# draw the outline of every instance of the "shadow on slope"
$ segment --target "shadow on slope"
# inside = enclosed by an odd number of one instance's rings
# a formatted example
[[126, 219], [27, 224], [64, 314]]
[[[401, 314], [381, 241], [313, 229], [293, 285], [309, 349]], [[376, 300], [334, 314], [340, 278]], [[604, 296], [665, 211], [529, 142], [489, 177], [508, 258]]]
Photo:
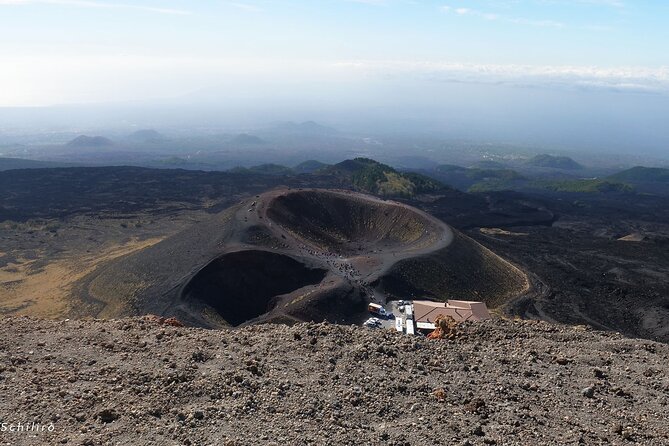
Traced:
[[329, 251], [344, 253], [371, 249], [398, 248], [404, 245], [420, 243], [427, 245], [434, 242], [442, 230], [423, 216], [404, 207], [379, 202], [365, 201], [349, 196], [324, 192], [305, 191], [293, 193], [276, 198], [268, 210], [268, 216], [274, 221], [296, 235]]
[[271, 311], [276, 303], [276, 297], [296, 290], [302, 287], [319, 283], [326, 276], [326, 271], [321, 269], [312, 269], [288, 256], [262, 251], [253, 250], [228, 253], [212, 261], [193, 277], [184, 289], [183, 295], [185, 299], [193, 299], [210, 306], [218, 312], [221, 317], [231, 325], [236, 326]]

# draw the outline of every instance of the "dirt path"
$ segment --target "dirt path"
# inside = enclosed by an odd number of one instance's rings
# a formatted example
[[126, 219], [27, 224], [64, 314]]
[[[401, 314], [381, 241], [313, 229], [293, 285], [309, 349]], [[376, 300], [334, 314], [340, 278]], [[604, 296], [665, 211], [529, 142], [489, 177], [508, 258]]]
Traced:
[[61, 258], [55, 259], [36, 271], [32, 270], [36, 260], [23, 260], [0, 269], [0, 314], [19, 314], [51, 319], [64, 318], [68, 313], [71, 293], [73, 284], [94, 270], [103, 263], [124, 255], [134, 252], [160, 242], [163, 238], [153, 238], [144, 240], [134, 239], [126, 243], [108, 247], [96, 253], [84, 253], [71, 251], [62, 254]]

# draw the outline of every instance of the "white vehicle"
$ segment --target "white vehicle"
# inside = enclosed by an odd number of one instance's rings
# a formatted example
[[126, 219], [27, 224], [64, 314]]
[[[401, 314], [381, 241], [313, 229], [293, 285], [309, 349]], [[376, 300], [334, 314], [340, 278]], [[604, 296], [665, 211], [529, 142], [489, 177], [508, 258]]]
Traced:
[[414, 335], [415, 333], [413, 320], [407, 319], [406, 322], [406, 334], [410, 335]]
[[379, 328], [381, 325], [381, 321], [375, 318], [371, 318], [367, 320], [366, 320], [363, 325], [370, 328]]

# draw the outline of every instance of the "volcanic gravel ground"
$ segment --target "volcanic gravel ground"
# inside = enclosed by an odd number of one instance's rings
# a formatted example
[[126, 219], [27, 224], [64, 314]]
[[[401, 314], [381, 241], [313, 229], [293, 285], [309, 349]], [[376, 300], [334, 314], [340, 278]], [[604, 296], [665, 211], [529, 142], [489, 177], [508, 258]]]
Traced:
[[150, 319], [54, 322], [19, 317], [1, 320], [0, 337], [0, 420], [8, 430], [10, 423], [54, 423], [54, 432], [0, 432], [0, 443], [10, 445], [126, 445], [367, 444], [414, 445], [437, 444], [669, 444], [669, 345], [626, 338], [620, 335], [537, 322], [496, 320], [459, 326], [456, 339], [432, 341], [388, 331], [324, 324], [258, 325], [228, 332], [167, 326]]

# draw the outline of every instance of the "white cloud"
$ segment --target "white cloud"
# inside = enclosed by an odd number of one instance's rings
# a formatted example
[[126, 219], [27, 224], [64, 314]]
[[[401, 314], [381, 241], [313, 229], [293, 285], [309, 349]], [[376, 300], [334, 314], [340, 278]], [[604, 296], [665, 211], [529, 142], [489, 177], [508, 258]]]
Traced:
[[166, 8], [152, 7], [137, 5], [127, 4], [109, 3], [101, 1], [91, 0], [0, 0], [0, 6], [15, 6], [39, 4], [57, 5], [71, 7], [106, 9], [126, 9], [149, 12], [162, 14], [179, 15], [187, 15], [191, 13], [185, 10]]
[[[372, 85], [380, 87], [386, 82], [415, 86], [426, 85], [430, 88], [432, 83], [466, 83], [571, 90], [578, 89], [652, 93], [669, 95], [669, 67], [612, 67], [545, 65], [477, 64], [431, 61], [365, 60], [326, 60], [297, 59], [288, 61], [283, 58], [225, 58], [198, 56], [164, 56], [142, 52], [129, 54], [92, 47], [84, 51], [73, 47], [69, 53], [39, 49], [28, 52], [0, 52], [0, 65], [12, 70], [0, 70], [0, 106], [147, 100], [154, 98], [181, 96], [195, 90], [223, 84], [233, 93], [245, 88], [259, 96], [266, 93], [269, 97], [285, 87], [306, 84], [315, 80], [322, 84], [330, 83], [338, 86]], [[320, 87], [319, 95], [328, 90]]]
[[524, 65], [442, 63], [436, 62], [370, 61], [346, 61], [335, 65], [370, 75], [387, 77], [391, 75], [397, 78], [405, 78], [441, 82], [460, 82], [502, 84], [522, 86], [542, 86], [562, 88], [582, 88], [645, 92], [669, 94], [669, 67], [652, 68], [648, 67], [618, 67], [608, 68], [593, 66]]
[[[133, 54], [119, 53], [92, 47], [85, 54], [74, 49], [70, 52], [48, 51], [44, 49], [27, 53], [3, 53], [0, 48], [0, 66], [13, 68], [0, 71], [0, 106], [40, 106], [57, 104], [138, 101], [183, 96], [193, 91], [224, 84], [231, 92], [243, 91], [244, 87], [252, 92], [265, 91], [294, 84], [301, 85], [314, 79], [336, 81], [347, 75], [348, 70], [334, 68], [331, 64], [300, 59], [290, 60], [283, 58], [232, 58], [189, 55], [169, 56], [139, 52]], [[275, 93], [268, 91], [268, 96]]]

